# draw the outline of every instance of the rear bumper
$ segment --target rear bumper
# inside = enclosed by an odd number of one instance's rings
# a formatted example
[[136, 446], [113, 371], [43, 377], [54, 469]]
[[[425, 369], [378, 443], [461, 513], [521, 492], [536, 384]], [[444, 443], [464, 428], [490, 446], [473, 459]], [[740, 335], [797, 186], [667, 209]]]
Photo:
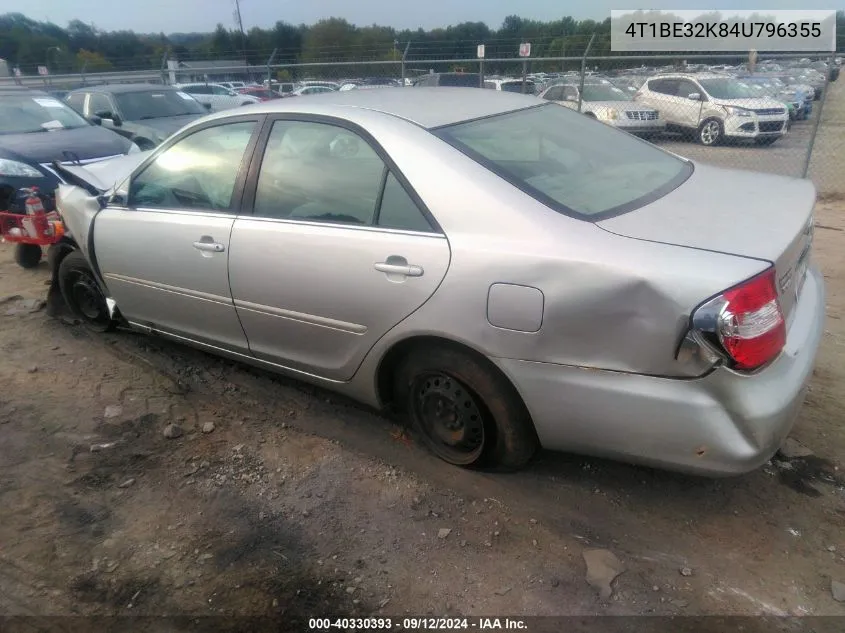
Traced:
[[493, 359], [515, 385], [529, 409], [542, 445], [549, 449], [597, 455], [707, 476], [735, 475], [754, 470], [770, 459], [791, 430], [804, 398], [823, 330], [825, 297], [822, 275], [813, 265], [810, 269], [791, 323], [784, 352], [771, 364], [754, 375], [742, 375], [721, 366], [703, 378], [681, 380], [508, 359]]

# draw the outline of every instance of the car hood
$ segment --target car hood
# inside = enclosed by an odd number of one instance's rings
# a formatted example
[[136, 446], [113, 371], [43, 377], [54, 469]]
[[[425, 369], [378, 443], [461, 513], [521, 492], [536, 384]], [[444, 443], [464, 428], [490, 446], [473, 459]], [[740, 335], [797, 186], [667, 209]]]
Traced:
[[625, 101], [612, 100], [610, 101], [585, 101], [583, 105], [588, 106], [592, 109], [615, 109], [619, 111], [647, 111], [655, 109], [644, 104], [638, 103], [631, 100]]
[[145, 133], [158, 139], [163, 140], [189, 123], [205, 115], [206, 114], [193, 114], [187, 115], [142, 120], [130, 122], [137, 133]]
[[[131, 141], [107, 129], [92, 125], [71, 129], [63, 129], [25, 134], [8, 134], [0, 135], [0, 149], [6, 150], [27, 162], [41, 164], [56, 161], [67, 161], [75, 158], [82, 161], [126, 154], [131, 146]], [[70, 151], [70, 156], [64, 153]]]
[[810, 181], [748, 171], [725, 169], [694, 162], [694, 172], [682, 185], [662, 198], [637, 210], [597, 222], [598, 226], [613, 233], [632, 238], [774, 261], [781, 255], [785, 248], [806, 226], [815, 202], [815, 189]]
[[714, 104], [722, 106], [731, 106], [753, 110], [775, 108], [781, 108], [784, 106], [781, 102], [769, 97], [762, 97], [758, 98], [726, 99], [713, 99]]
[[86, 182], [101, 192], [105, 192], [110, 190], [121, 183], [151, 154], [153, 150], [149, 150], [85, 165], [63, 165], [61, 171], [70, 173]]

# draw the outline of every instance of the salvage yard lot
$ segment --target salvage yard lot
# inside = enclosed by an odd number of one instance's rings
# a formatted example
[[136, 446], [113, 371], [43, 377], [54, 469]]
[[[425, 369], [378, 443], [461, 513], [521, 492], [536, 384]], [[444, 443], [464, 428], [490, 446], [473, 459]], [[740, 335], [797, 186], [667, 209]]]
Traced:
[[[0, 417], [0, 613], [7, 615], [88, 614], [284, 615], [291, 630], [305, 630], [308, 617], [345, 614], [423, 615], [560, 614], [742, 614], [845, 615], [845, 606], [832, 598], [831, 580], [845, 582], [845, 431], [845, 202], [830, 199], [818, 204], [815, 254], [828, 282], [828, 321], [810, 393], [792, 437], [814, 452], [804, 458], [783, 458], [745, 477], [705, 480], [572, 455], [544, 454], [523, 473], [498, 475], [454, 469], [429, 455], [394, 423], [326, 392], [160, 340], [122, 331], [98, 337], [32, 307], [46, 292], [47, 266], [28, 272], [14, 265], [10, 246], [0, 246]], [[584, 551], [594, 548], [609, 549], [626, 566], [606, 601], [585, 580]], [[767, 149], [713, 148], [710, 152], [777, 153], [779, 144]], [[171, 423], [182, 428], [180, 437], [164, 437]], [[670, 149], [683, 153], [686, 146], [669, 142]]]

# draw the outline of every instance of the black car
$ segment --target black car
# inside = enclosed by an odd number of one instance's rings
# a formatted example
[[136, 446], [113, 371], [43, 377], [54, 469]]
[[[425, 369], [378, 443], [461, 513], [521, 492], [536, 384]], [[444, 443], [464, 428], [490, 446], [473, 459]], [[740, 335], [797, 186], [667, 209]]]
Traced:
[[72, 91], [65, 98], [66, 103], [93, 123], [102, 125], [131, 140], [143, 150], [151, 149], [188, 123], [207, 113], [207, 109], [190, 95], [169, 86], [146, 84], [117, 84], [84, 88]]
[[68, 106], [47, 93], [18, 87], [0, 87], [0, 211], [23, 213], [25, 197], [21, 189], [38, 186], [47, 211], [54, 209], [53, 194], [60, 181], [51, 166], [53, 162], [83, 163], [140, 151], [131, 141], [108, 130], [91, 124]]

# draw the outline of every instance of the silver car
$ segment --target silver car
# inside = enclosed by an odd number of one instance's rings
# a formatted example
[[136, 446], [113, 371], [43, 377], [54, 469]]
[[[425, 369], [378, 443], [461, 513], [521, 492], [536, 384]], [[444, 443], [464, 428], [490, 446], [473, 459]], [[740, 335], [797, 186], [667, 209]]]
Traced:
[[618, 130], [535, 97], [497, 91], [423, 88], [416, 90], [353, 91], [270, 102], [201, 118], [133, 165], [131, 157], [99, 166], [64, 168], [73, 184], [60, 186], [57, 205], [76, 244], [53, 256], [56, 284], [79, 319], [100, 331], [123, 324], [317, 384], [373, 406], [394, 408], [408, 415], [422, 441], [449, 464], [514, 468], [524, 466], [539, 447], [600, 455], [698, 473], [720, 475], [753, 470], [771, 457], [791, 429], [805, 392], [821, 336], [825, 302], [822, 276], [810, 260], [815, 192], [809, 181], [694, 164]]

